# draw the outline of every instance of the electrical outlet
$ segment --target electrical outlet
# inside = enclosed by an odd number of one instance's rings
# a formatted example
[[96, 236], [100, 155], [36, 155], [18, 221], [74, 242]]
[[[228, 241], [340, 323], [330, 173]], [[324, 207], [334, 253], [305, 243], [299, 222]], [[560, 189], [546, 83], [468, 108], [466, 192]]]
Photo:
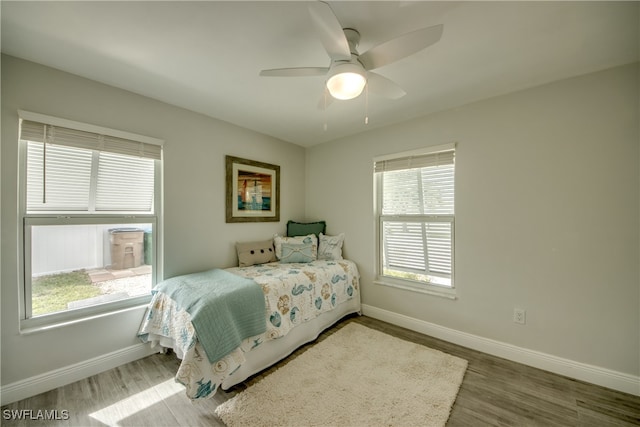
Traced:
[[514, 308], [513, 317], [513, 318], [514, 323], [523, 324], [527, 323], [526, 322], [526, 312], [524, 309], [518, 308]]

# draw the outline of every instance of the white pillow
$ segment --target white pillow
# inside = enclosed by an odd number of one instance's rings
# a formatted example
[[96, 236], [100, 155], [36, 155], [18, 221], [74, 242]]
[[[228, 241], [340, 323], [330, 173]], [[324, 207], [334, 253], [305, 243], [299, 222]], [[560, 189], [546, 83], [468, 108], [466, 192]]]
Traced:
[[318, 259], [323, 260], [339, 260], [343, 259], [342, 254], [342, 248], [344, 240], [344, 233], [340, 233], [339, 235], [335, 236], [327, 236], [320, 232], [319, 236]]
[[267, 241], [251, 242], [237, 242], [236, 247], [239, 263], [239, 267], [244, 267], [259, 264], [267, 263], [276, 261], [275, 252], [273, 246], [273, 240], [265, 240]]
[[317, 260], [318, 241], [315, 234], [310, 234], [305, 236], [285, 237], [277, 235], [274, 236], [275, 252], [277, 259], [280, 260], [282, 259], [282, 243], [297, 244], [301, 245], [311, 243], [312, 245], [312, 258]]

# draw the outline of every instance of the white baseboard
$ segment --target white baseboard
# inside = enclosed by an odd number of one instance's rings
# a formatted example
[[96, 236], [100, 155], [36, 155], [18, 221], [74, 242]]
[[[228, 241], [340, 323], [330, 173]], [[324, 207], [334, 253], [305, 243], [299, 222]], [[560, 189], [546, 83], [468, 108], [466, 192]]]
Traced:
[[2, 405], [18, 401], [71, 383], [142, 358], [157, 352], [158, 350], [151, 349], [148, 344], [141, 343], [100, 356], [26, 379], [2, 386], [0, 396]]
[[374, 318], [440, 339], [489, 354], [568, 377], [631, 394], [640, 396], [640, 377], [574, 361], [567, 359], [466, 333], [368, 305], [362, 304], [362, 311], [364, 315]]

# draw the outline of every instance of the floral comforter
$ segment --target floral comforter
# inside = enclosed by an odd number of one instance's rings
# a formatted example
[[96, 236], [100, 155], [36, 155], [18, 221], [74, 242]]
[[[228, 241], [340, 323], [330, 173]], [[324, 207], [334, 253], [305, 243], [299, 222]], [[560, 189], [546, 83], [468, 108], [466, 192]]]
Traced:
[[297, 263], [285, 264], [276, 262], [257, 266], [229, 268], [229, 272], [252, 279], [262, 287], [265, 296], [267, 329], [265, 333], [244, 340], [240, 346], [214, 364], [210, 363], [201, 344], [199, 343], [188, 312], [178, 307], [176, 303], [164, 293], [157, 292], [153, 297], [138, 334], [145, 342], [173, 349], [182, 361], [175, 379], [185, 385], [187, 395], [192, 399], [200, 399], [213, 396], [221, 383], [245, 362], [244, 354], [266, 341], [283, 337], [293, 328], [353, 298], [359, 298], [359, 274], [355, 263], [346, 259], [333, 261], [317, 260], [309, 263]]

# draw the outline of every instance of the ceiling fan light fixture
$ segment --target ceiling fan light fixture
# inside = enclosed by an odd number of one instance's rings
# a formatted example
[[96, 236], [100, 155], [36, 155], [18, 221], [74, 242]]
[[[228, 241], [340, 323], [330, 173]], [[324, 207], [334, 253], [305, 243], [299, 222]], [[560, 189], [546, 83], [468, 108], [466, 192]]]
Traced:
[[327, 88], [332, 97], [341, 100], [347, 100], [355, 98], [361, 94], [367, 82], [364, 69], [362, 67], [352, 63], [345, 63], [337, 65], [332, 68], [326, 83]]

